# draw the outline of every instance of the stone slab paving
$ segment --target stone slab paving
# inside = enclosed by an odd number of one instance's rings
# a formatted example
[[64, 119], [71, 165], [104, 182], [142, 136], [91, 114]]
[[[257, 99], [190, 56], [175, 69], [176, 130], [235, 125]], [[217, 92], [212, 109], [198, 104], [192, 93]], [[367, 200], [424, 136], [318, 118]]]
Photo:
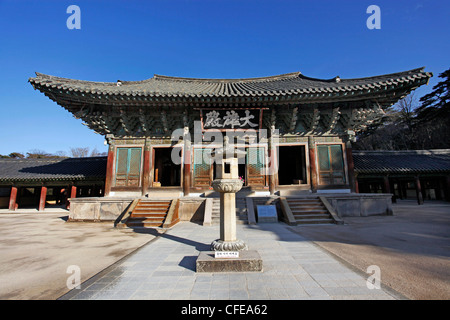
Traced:
[[184, 221], [127, 257], [82, 284], [80, 289], [74, 289], [60, 299], [116, 299], [125, 300], [132, 299], [223, 300], [270, 300], [319, 299], [323, 300], [340, 299], [388, 300], [397, 299], [395, 293], [382, 289], [368, 289], [366, 283], [368, 275], [357, 273], [314, 244], [289, 230], [288, 226], [282, 223], [268, 223], [256, 225], [237, 225], [238, 238], [244, 240], [252, 250], [257, 250], [263, 261], [263, 272], [227, 273], [195, 273], [195, 263], [200, 251], [209, 251], [209, 244], [219, 236], [219, 225], [206, 227]]

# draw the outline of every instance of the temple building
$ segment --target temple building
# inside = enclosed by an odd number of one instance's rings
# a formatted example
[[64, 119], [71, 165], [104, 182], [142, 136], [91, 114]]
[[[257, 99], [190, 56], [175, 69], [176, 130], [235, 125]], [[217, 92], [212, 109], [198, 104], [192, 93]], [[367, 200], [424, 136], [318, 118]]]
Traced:
[[[99, 201], [123, 199], [157, 199], [165, 197], [184, 201], [185, 211], [192, 211], [191, 217], [199, 209], [186, 204], [196, 197], [207, 197], [213, 193], [211, 184], [215, 177], [215, 162], [211, 156], [213, 149], [221, 146], [223, 134], [231, 136], [230, 141], [247, 153], [239, 162], [239, 175], [244, 181], [243, 193], [270, 197], [287, 197], [291, 195], [320, 196], [358, 195], [353, 158], [352, 145], [356, 134], [381, 117], [386, 109], [418, 87], [427, 83], [432, 74], [420, 68], [408, 71], [378, 76], [354, 79], [333, 78], [324, 80], [307, 77], [299, 72], [259, 78], [235, 79], [206, 79], [173, 77], [157, 75], [142, 81], [93, 82], [69, 79], [38, 73], [29, 80], [31, 85], [71, 113], [95, 132], [104, 136], [109, 146], [103, 195]], [[337, 208], [335, 200], [329, 198], [329, 204]], [[116, 207], [116, 212], [125, 210], [124, 205]], [[109, 215], [114, 215], [109, 204]]]

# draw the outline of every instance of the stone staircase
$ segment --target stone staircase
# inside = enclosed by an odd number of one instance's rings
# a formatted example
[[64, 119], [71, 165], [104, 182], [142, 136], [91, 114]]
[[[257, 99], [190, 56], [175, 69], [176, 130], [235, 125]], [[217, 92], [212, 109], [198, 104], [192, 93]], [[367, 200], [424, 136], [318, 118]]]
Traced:
[[325, 224], [336, 223], [332, 216], [328, 210], [319, 198], [309, 197], [307, 198], [286, 198], [287, 202], [298, 225], [307, 224]]
[[[245, 198], [236, 198], [236, 223], [239, 224], [244, 224], [248, 223], [247, 218], [247, 210]], [[212, 198], [211, 224], [220, 224], [220, 198]]]
[[125, 222], [126, 227], [162, 227], [164, 223], [172, 203], [172, 200], [144, 200], [140, 199], [137, 203], [132, 210]]
[[246, 199], [244, 198], [239, 198], [241, 197], [237, 198], [236, 199], [236, 215], [237, 213], [236, 222], [238, 224], [246, 224], [248, 223], [247, 208], [246, 203]]
[[220, 224], [220, 199], [218, 198], [213, 198], [212, 201], [212, 207], [211, 220], [211, 225]]

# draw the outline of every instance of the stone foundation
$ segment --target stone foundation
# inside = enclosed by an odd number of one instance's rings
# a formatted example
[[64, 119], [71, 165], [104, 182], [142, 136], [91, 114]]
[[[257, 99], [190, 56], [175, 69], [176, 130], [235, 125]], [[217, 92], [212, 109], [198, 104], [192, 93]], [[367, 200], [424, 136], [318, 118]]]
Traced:
[[[115, 221], [129, 206], [136, 197], [94, 197], [90, 198], [76, 198], [70, 199], [70, 206], [69, 221]], [[204, 215], [204, 206], [205, 198], [185, 198], [180, 201], [179, 213], [181, 221], [188, 221], [202, 223]]]
[[70, 206], [69, 221], [114, 221], [118, 218], [120, 214], [126, 210], [133, 200], [132, 198], [99, 197], [95, 197], [91, 198], [74, 198], [70, 199]]
[[[353, 194], [312, 194], [307, 196], [312, 197], [322, 196], [326, 198], [339, 217], [349, 217], [380, 215], [393, 215], [391, 194]], [[96, 197], [94, 198], [75, 198], [70, 200], [70, 206], [69, 221], [115, 221], [128, 207], [134, 199], [134, 197]], [[207, 198], [197, 197], [180, 198], [179, 216], [181, 221], [189, 221], [199, 223], [204, 222], [205, 207]], [[252, 202], [255, 209], [257, 204], [263, 204], [269, 200], [273, 200], [272, 204], [276, 204], [278, 197], [247, 197], [247, 208]], [[252, 215], [249, 211], [249, 223], [256, 223], [255, 219], [256, 211]]]
[[353, 193], [351, 194], [321, 194], [321, 196], [325, 196], [326, 198], [336, 211], [339, 217], [355, 217], [360, 216], [362, 217], [376, 215], [393, 215], [392, 204], [392, 194], [357, 194]]
[[214, 257], [214, 252], [211, 251], [207, 252], [201, 252], [198, 257], [196, 263], [196, 272], [261, 272], [263, 269], [263, 265], [262, 260], [258, 252], [254, 250], [250, 250], [246, 251], [239, 251], [239, 258], [226, 258], [222, 259]]

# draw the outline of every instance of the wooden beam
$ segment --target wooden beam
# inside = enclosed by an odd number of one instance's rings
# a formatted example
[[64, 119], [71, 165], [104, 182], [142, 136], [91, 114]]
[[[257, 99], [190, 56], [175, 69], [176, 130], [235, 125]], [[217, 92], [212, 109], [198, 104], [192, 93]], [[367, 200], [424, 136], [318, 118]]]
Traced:
[[142, 130], [144, 133], [148, 131], [147, 125], [146, 122], [146, 118], [144, 113], [142, 109], [143, 108], [139, 108], [139, 119]]
[[310, 125], [310, 131], [314, 131], [318, 128], [320, 119], [321, 118], [320, 113], [318, 106], [315, 106], [313, 110], [313, 112]]
[[163, 110], [161, 113], [161, 120], [164, 132], [165, 133], [169, 132], [168, 131], [168, 127], [167, 116], [166, 111]]
[[340, 108], [338, 107], [334, 108], [333, 109], [329, 125], [329, 131], [330, 131], [334, 130], [339, 120], [341, 115]]
[[126, 133], [126, 134], [130, 134], [131, 133], [128, 123], [128, 117], [126, 113], [124, 112], [122, 108], [119, 109], [120, 113], [120, 116], [119, 121], [123, 129]]
[[290, 121], [289, 131], [294, 131], [296, 126], [297, 121], [298, 107], [294, 107], [292, 112], [291, 123]]

